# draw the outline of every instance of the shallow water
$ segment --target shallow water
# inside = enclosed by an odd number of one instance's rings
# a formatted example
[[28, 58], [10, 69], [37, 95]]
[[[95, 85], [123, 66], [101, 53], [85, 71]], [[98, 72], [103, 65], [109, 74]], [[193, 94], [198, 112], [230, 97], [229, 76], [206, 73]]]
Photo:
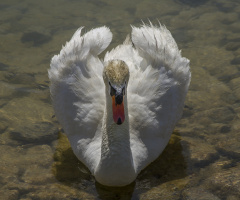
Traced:
[[[133, 1], [87, 0], [83, 1], [71, 0], [33, 1], [29, 0], [21, 1], [0, 1], [0, 158], [0, 199], [12, 200], [19, 199], [23, 200], [36, 199], [164, 199], [222, 199], [231, 200], [240, 199], [240, 46], [240, 2], [235, 0], [170, 0]], [[78, 27], [85, 26], [87, 30], [103, 25], [109, 26], [114, 36], [113, 41], [109, 49], [122, 42], [131, 29], [130, 24], [137, 25], [149, 19], [156, 23], [158, 18], [171, 31], [183, 55], [191, 60], [192, 80], [185, 104], [183, 116], [176, 127], [168, 146], [158, 159], [141, 172], [135, 183], [123, 188], [112, 188], [103, 186], [95, 182], [85, 166], [79, 162], [73, 154], [66, 137], [62, 134], [61, 127], [54, 116], [49, 93], [47, 71], [52, 56], [60, 51], [61, 47], [72, 35]]]

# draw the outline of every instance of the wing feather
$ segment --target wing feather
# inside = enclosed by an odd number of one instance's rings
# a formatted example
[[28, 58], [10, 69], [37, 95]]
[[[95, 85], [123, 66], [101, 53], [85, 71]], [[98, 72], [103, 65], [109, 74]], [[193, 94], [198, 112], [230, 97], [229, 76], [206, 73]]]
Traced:
[[[181, 116], [184, 104], [185, 97], [187, 93], [191, 77], [189, 66], [189, 60], [182, 57], [177, 45], [170, 32], [163, 26], [156, 27], [151, 24], [149, 26], [144, 24], [139, 28], [132, 26], [132, 33], [131, 37], [138, 54], [138, 56], [142, 58], [141, 64], [133, 69], [129, 79], [128, 90], [128, 101], [130, 124], [130, 128], [134, 131], [131, 139], [139, 142], [132, 142], [132, 148], [136, 149], [134, 155], [133, 155], [137, 170], [141, 170], [148, 163], [157, 158], [167, 144], [174, 127]], [[142, 142], [147, 149], [140, 152], [138, 146]]]
[[[153, 127], [151, 126], [152, 131], [159, 135], [164, 133], [158, 130], [164, 126], [169, 126], [169, 117], [175, 125], [181, 115], [186, 94], [187, 93], [191, 75], [189, 67], [189, 60], [182, 57], [177, 45], [170, 32], [165, 27], [160, 25], [159, 27], [153, 26], [150, 22], [150, 26], [144, 24], [141, 28], [132, 27], [132, 41], [139, 54], [143, 59], [145, 64], [136, 71], [131, 81], [136, 83], [136, 78], [138, 84], [129, 83], [129, 90], [130, 94], [129, 104], [136, 104], [135, 107], [139, 104], [146, 106], [145, 110], [149, 112], [149, 116], [142, 117], [137, 127], [147, 127], [148, 121], [151, 121], [151, 124], [156, 124], [155, 131], [153, 131]], [[142, 115], [135, 111], [137, 117]], [[137, 98], [138, 95], [142, 98]], [[132, 96], [136, 96], [133, 99]], [[140, 111], [141, 109], [136, 109]]]
[[50, 65], [49, 76], [51, 83], [50, 90], [56, 116], [62, 125], [67, 135], [75, 134], [81, 131], [82, 137], [93, 138], [96, 131], [97, 126], [101, 121], [103, 115], [105, 103], [105, 96], [104, 83], [102, 77], [103, 65], [97, 56], [108, 46], [112, 38], [112, 34], [108, 28], [102, 27], [94, 29], [81, 36], [82, 26], [75, 33], [69, 42], [67, 42], [60, 52], [60, 54], [53, 57]]

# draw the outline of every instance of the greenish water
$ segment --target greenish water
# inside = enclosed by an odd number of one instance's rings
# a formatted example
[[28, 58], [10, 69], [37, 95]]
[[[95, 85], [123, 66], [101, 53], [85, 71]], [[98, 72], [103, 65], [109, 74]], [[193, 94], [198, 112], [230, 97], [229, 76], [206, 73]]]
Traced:
[[[161, 1], [157, 0], [112, 1], [108, 0], [60, 0], [36, 1], [28, 0], [18, 1], [14, 0], [6, 1], [0, 1], [0, 180], [0, 197], [7, 200], [52, 199], [168, 199], [218, 199], [235, 200], [240, 199], [240, 47], [240, 2], [233, 0], [228, 1], [222, 0], [165, 0]], [[95, 182], [84, 165], [79, 162], [73, 154], [67, 140], [61, 132], [61, 127], [54, 116], [49, 93], [47, 71], [52, 56], [58, 53], [65, 42], [69, 40], [78, 27], [83, 26], [87, 30], [104, 25], [108, 25], [113, 33], [113, 41], [108, 49], [120, 44], [131, 30], [130, 24], [136, 26], [149, 19], [155, 24], [159, 20], [171, 31], [183, 55], [191, 61], [192, 80], [185, 104], [183, 116], [176, 127], [169, 144], [160, 157], [140, 173], [134, 184], [121, 188], [112, 188], [103, 186]]]

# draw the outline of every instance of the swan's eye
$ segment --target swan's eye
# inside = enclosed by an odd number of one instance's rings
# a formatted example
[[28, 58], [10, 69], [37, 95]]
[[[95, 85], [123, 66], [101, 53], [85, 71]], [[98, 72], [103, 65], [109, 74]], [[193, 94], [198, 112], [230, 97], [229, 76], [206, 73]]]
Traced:
[[110, 95], [112, 96], [116, 95], [116, 91], [111, 85]]
[[112, 86], [110, 82], [109, 81], [110, 89], [110, 95], [112, 96], [116, 95], [116, 91]]

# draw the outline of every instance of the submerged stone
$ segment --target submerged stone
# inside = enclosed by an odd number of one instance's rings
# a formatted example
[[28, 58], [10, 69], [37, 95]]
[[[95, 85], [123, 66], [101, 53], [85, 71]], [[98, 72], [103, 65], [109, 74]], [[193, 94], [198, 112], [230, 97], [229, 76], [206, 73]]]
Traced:
[[49, 143], [57, 139], [58, 128], [55, 127], [52, 123], [46, 122], [35, 122], [37, 123], [16, 127], [12, 132], [11, 130], [10, 135], [11, 139], [16, 140], [23, 143]]
[[10, 67], [8, 65], [0, 62], [0, 71], [5, 71]]
[[236, 58], [235, 57], [232, 61], [231, 59], [231, 64], [234, 65], [239, 65], [240, 63], [240, 57]]
[[219, 198], [205, 189], [206, 188], [197, 187], [196, 188], [192, 188], [188, 189], [183, 192], [183, 199], [186, 200], [190, 199], [203, 200], [220, 200], [220, 198]]
[[24, 43], [32, 43], [34, 47], [35, 46], [39, 46], [50, 41], [52, 36], [48, 35], [34, 31], [32, 32], [24, 33], [21, 38], [21, 42]]
[[209, 1], [210, 0], [197, 0], [199, 1], [193, 0], [175, 0], [177, 1], [183, 4], [184, 4], [188, 5], [192, 7], [196, 7], [202, 5], [203, 5]]

